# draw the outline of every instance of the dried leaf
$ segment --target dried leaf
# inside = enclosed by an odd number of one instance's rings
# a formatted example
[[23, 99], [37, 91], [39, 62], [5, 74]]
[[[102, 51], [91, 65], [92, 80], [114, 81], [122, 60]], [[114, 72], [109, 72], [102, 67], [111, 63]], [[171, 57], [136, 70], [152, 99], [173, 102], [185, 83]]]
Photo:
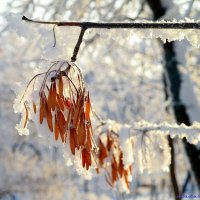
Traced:
[[113, 185], [114, 183], [118, 178], [118, 174], [117, 171], [118, 171], [117, 167], [117, 163], [113, 155], [113, 159], [111, 167], [112, 167], [112, 181]]
[[58, 124], [57, 117], [55, 114], [55, 119], [54, 130], [55, 136], [55, 140], [58, 140], [59, 134], [59, 129]]
[[118, 169], [120, 177], [122, 178], [124, 171], [123, 158], [123, 154], [124, 153], [120, 152], [119, 160], [119, 164]]
[[86, 139], [87, 137], [86, 143], [86, 147], [89, 152], [92, 148], [92, 142], [91, 135], [90, 128], [86, 126], [86, 132], [87, 130], [86, 134], [87, 133]]
[[44, 106], [45, 110], [44, 108], [46, 119], [47, 119], [47, 123], [50, 131], [53, 132], [53, 125], [52, 118], [52, 114], [46, 99], [44, 99]]
[[85, 147], [82, 151], [82, 164], [83, 168], [86, 166], [87, 171], [91, 165], [91, 161], [92, 163], [91, 158], [91, 154]]
[[26, 104], [24, 102], [24, 105], [26, 112], [25, 120], [24, 125], [24, 129], [26, 127], [28, 119], [28, 110]]
[[82, 149], [82, 167], [84, 168], [86, 164], [86, 161], [84, 151]]
[[75, 130], [76, 132], [75, 128], [70, 128], [70, 144], [71, 152], [74, 156], [75, 154], [75, 147], [76, 149], [75, 143], [76, 145], [75, 140], [75, 135], [76, 133]]
[[70, 107], [67, 117], [66, 123], [65, 127], [66, 125], [66, 130], [68, 130], [69, 125], [71, 117], [72, 109]]
[[113, 144], [113, 140], [111, 136], [108, 135], [107, 138], [107, 148], [109, 152]]
[[100, 173], [99, 168], [95, 168], [95, 169], [98, 175]]
[[69, 98], [65, 98], [65, 101], [64, 102], [66, 107], [69, 108], [71, 107], [71, 103]]
[[56, 98], [58, 103], [58, 107], [63, 111], [64, 111], [64, 101], [62, 97], [60, 97], [57, 93], [57, 98]]
[[131, 166], [130, 164], [129, 169], [130, 174], [132, 174], [132, 164]]
[[88, 94], [86, 102], [86, 105], [85, 108], [86, 106], [85, 111], [85, 117], [86, 121], [88, 121], [90, 116], [90, 112], [91, 104], [90, 104], [89, 91]]
[[130, 182], [128, 180], [128, 170], [124, 170], [124, 177], [127, 188], [130, 190]]
[[51, 108], [54, 112], [55, 109], [55, 107], [54, 98], [55, 98], [53, 94], [53, 84], [51, 84], [51, 85], [48, 96], [48, 100], [47, 100], [50, 110]]
[[101, 167], [102, 166], [104, 162], [104, 159], [108, 156], [108, 152], [106, 148], [100, 139], [99, 140], [99, 152], [98, 156]]
[[63, 96], [63, 81], [62, 76], [60, 76], [59, 81], [59, 94], [62, 98]]
[[52, 84], [51, 99], [52, 109], [55, 110], [55, 107], [58, 107], [58, 104], [56, 99], [57, 95], [56, 87], [56, 83], [55, 80]]
[[36, 115], [37, 110], [36, 107], [36, 105], [33, 101], [33, 110]]
[[83, 110], [84, 102], [84, 97], [82, 96], [81, 95], [79, 100], [78, 98], [76, 105], [74, 113], [73, 122], [74, 127], [77, 127], [78, 121], [80, 117], [81, 111]]
[[78, 144], [82, 146], [85, 144], [86, 138], [86, 131], [85, 122], [84, 113], [82, 113], [80, 122], [78, 130]]
[[57, 115], [58, 125], [61, 138], [63, 143], [65, 142], [65, 137], [66, 127], [66, 123], [65, 118], [62, 112], [58, 110]]
[[44, 103], [41, 96], [40, 98], [40, 124], [44, 123], [43, 122], [43, 120], [45, 116], [44, 105]]

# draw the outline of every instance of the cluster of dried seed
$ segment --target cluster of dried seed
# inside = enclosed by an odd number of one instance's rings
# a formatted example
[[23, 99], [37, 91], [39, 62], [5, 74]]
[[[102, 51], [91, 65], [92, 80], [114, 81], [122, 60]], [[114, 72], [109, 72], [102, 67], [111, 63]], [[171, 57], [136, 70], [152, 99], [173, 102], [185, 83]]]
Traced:
[[131, 176], [132, 172], [132, 167], [131, 165], [129, 166], [125, 169], [125, 167], [123, 163], [123, 153], [119, 145], [119, 140], [118, 136], [111, 131], [107, 131], [106, 136], [107, 137], [106, 140], [102, 141], [101, 137], [99, 137], [98, 146], [99, 148], [98, 159], [100, 167], [102, 167], [108, 169], [107, 163], [110, 163], [109, 168], [110, 166], [110, 170], [106, 170], [108, 171], [106, 179], [109, 185], [114, 186], [115, 182], [119, 180], [124, 181], [128, 190], [130, 189], [130, 182], [129, 177]]
[[[56, 72], [55, 75], [48, 80], [52, 71], [48, 71], [43, 81], [39, 94], [40, 101], [40, 105], [36, 106], [33, 102], [33, 109], [36, 114], [37, 110], [37, 107], [39, 107], [38, 111], [39, 113], [39, 124], [47, 123], [50, 132], [54, 133], [55, 140], [61, 139], [62, 143], [66, 143], [68, 138], [70, 146], [71, 152], [75, 156], [76, 149], [81, 151], [82, 159], [82, 166], [88, 170], [92, 163], [92, 153], [94, 146], [93, 134], [91, 122], [90, 118], [91, 108], [89, 93], [85, 87], [80, 70], [75, 66], [68, 65], [66, 70], [60, 70], [61, 66]], [[26, 112], [26, 117], [24, 125], [25, 128], [28, 118], [28, 110], [25, 104]]]

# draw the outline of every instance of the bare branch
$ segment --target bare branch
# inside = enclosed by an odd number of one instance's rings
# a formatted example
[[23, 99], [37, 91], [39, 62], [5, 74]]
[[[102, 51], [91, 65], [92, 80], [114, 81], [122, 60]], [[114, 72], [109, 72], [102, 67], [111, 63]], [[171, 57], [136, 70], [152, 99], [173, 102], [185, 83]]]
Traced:
[[30, 22], [42, 24], [50, 24], [60, 26], [73, 26], [80, 27], [85, 29], [94, 28], [117, 29], [142, 29], [187, 29], [200, 29], [200, 22], [140, 22], [130, 23], [110, 22], [98, 22], [100, 23], [94, 22], [59, 22], [47, 21], [43, 21], [33, 20], [23, 16], [22, 19], [23, 20]]

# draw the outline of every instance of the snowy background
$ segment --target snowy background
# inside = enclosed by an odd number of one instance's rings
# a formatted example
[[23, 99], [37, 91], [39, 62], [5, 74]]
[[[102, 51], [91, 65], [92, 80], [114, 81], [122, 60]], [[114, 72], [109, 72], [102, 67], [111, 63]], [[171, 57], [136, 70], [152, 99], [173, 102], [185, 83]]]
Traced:
[[[144, 141], [145, 147], [138, 146], [134, 154], [136, 158], [133, 167], [133, 180], [131, 184], [131, 190], [129, 194], [119, 192], [119, 188], [112, 188], [105, 182], [105, 177], [94, 174], [92, 180], [86, 180], [78, 174], [76, 169], [72, 166], [67, 166], [67, 159], [63, 155], [66, 150], [60, 146], [53, 146], [49, 141], [39, 137], [35, 128], [30, 126], [31, 131], [29, 136], [19, 136], [15, 128], [20, 120], [20, 115], [14, 113], [13, 104], [16, 95], [24, 90], [28, 82], [36, 73], [46, 71], [49, 65], [49, 61], [70, 59], [79, 34], [80, 28], [59, 27], [55, 28], [57, 43], [53, 49], [54, 38], [52, 30], [53, 26], [40, 25], [23, 22], [20, 18], [24, 15], [30, 18], [46, 20], [74, 21], [78, 20], [85, 21], [117, 21], [144, 20], [152, 20], [152, 12], [145, 1], [111, 0], [98, 1], [80, 0], [66, 1], [62, 0], [56, 1], [48, 0], [44, 1], [36, 0], [11, 1], [7, 0], [0, 3], [0, 85], [0, 199], [7, 200], [7, 199], [24, 200], [43, 199], [47, 200], [54, 199], [60, 200], [67, 199], [103, 200], [118, 199], [174, 199], [168, 169], [160, 166], [169, 165], [169, 149], [165, 134], [151, 135]], [[136, 122], [144, 120], [154, 124], [162, 124], [163, 120], [173, 125], [175, 122], [172, 109], [166, 114], [166, 107], [170, 107], [172, 100], [165, 101], [163, 82], [163, 54], [160, 40], [154, 39], [160, 37], [164, 40], [183, 40], [176, 43], [176, 52], [178, 56], [179, 68], [182, 74], [183, 84], [181, 94], [182, 99], [187, 107], [190, 118], [194, 121], [200, 121], [200, 112], [199, 108], [200, 96], [199, 68], [200, 64], [199, 49], [200, 41], [199, 30], [182, 31], [170, 31], [166, 32], [148, 30], [144, 31], [138, 30], [88, 30], [86, 34], [78, 56], [77, 63], [82, 70], [89, 90], [92, 103], [96, 113], [104, 120], [110, 119], [119, 124], [129, 124], [133, 126]], [[163, 0], [163, 5], [169, 9], [163, 19], [169, 20], [190, 18], [199, 21], [200, 11], [200, 2], [184, 0], [175, 1]], [[180, 140], [176, 138], [175, 143], [176, 167], [179, 187], [182, 188], [190, 168], [189, 163]], [[198, 194], [197, 187], [193, 176], [186, 190], [186, 194]], [[140, 153], [146, 153], [146, 162], [140, 163]], [[160, 148], [155, 147], [160, 144]]]

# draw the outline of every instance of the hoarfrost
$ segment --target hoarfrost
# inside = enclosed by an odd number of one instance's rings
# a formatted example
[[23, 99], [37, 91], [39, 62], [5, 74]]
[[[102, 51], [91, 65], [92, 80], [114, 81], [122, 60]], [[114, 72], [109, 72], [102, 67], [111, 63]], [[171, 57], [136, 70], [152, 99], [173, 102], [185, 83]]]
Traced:
[[120, 178], [119, 183], [119, 191], [122, 193], [127, 193], [128, 194], [130, 192], [127, 188], [126, 183], [122, 180]]
[[[108, 30], [104, 29], [97, 29], [92, 31], [97, 34], [102, 38], [104, 39], [111, 38], [117, 41], [123, 40], [125, 39], [134, 40], [135, 37], [146, 39], [150, 39], [157, 38], [161, 39], [165, 44], [166, 41], [170, 42], [172, 41], [176, 41], [187, 40], [192, 45], [198, 48], [200, 47], [200, 30], [196, 29], [119, 29]], [[165, 21], [163, 20], [158, 22], [168, 23], [173, 22], [173, 23], [184, 22], [195, 22], [193, 19], [189, 19], [187, 18], [184, 20], [178, 21], [174, 20], [170, 21]], [[140, 23], [148, 23], [153, 21], [134, 21]], [[200, 22], [198, 21], [197, 21], [198, 24]]]
[[[129, 125], [125, 125], [122, 127], [121, 128], [119, 132], [119, 135], [121, 143], [121, 147], [123, 152], [123, 163], [125, 167], [126, 168], [132, 164], [134, 160], [132, 159], [134, 158], [133, 153], [133, 140], [131, 138], [131, 126]], [[125, 140], [122, 138], [126, 138]]]
[[191, 126], [187, 126], [184, 124], [179, 124], [181, 125], [175, 124], [170, 124], [167, 122], [163, 122], [159, 124], [150, 123], [146, 121], [141, 121], [139, 122], [135, 122], [133, 126], [133, 129], [142, 133], [143, 132], [147, 132], [149, 133], [158, 135], [159, 134], [164, 134], [169, 135], [173, 138], [176, 137], [183, 138], [185, 137], [189, 143], [193, 144], [197, 144], [200, 140], [200, 123], [198, 122], [194, 122]]
[[92, 175], [91, 168], [87, 170], [84, 168], [83, 168], [82, 164], [82, 160], [80, 159], [81, 155], [81, 151], [80, 150], [76, 150], [74, 161], [73, 163], [74, 163], [76, 171], [77, 171], [77, 173], [85, 179], [87, 180], [91, 180], [92, 179]]

